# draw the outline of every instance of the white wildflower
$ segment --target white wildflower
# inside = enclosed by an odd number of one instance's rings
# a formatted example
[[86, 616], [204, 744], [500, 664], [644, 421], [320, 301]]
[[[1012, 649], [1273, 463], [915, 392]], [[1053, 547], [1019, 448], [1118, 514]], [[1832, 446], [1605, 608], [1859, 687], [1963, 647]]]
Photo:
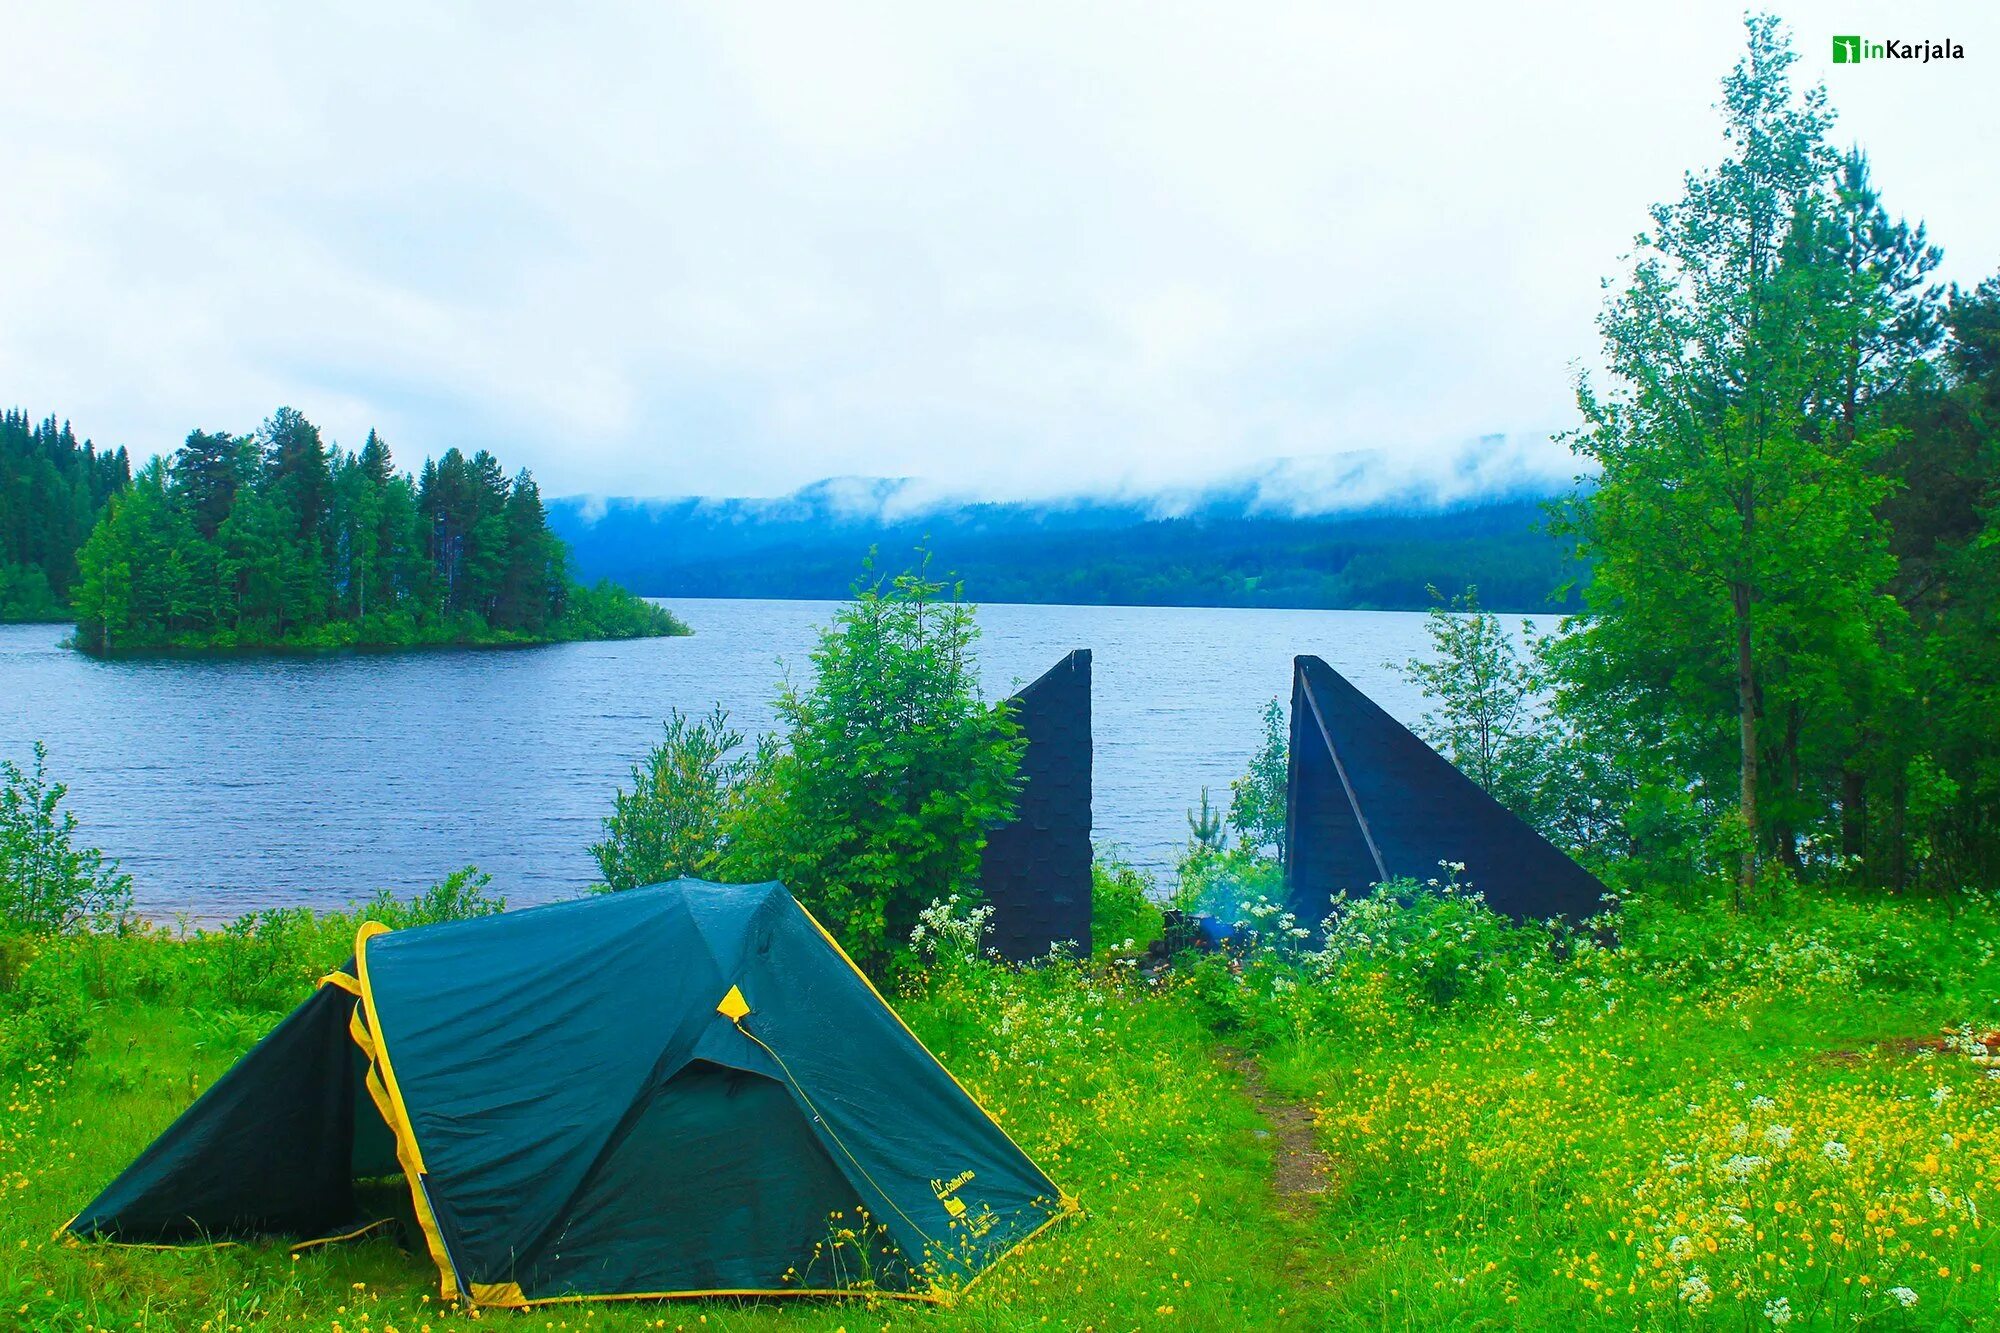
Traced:
[[1693, 1252], [1694, 1248], [1692, 1240], [1687, 1235], [1676, 1235], [1669, 1243], [1668, 1250], [1671, 1257], [1677, 1260], [1687, 1259]]
[[1794, 1136], [1794, 1131], [1791, 1127], [1780, 1124], [1774, 1124], [1767, 1127], [1764, 1136], [1767, 1142], [1778, 1148], [1788, 1147]]
[[1904, 1308], [1912, 1307], [1917, 1303], [1919, 1298], [1918, 1293], [1906, 1286], [1897, 1286], [1889, 1290], [1888, 1295], [1894, 1299]]
[[1768, 1160], [1762, 1156], [1735, 1154], [1725, 1164], [1725, 1169], [1732, 1179], [1739, 1182], [1745, 1180], [1759, 1168], [1768, 1164]]
[[1935, 1107], [1942, 1107], [1952, 1094], [1952, 1089], [1948, 1086], [1937, 1086], [1932, 1092], [1930, 1100]]
[[1825, 1157], [1831, 1161], [1843, 1164], [1851, 1160], [1851, 1152], [1845, 1144], [1838, 1141], [1829, 1140], [1823, 1145], [1822, 1152]]
[[1713, 1292], [1704, 1274], [1697, 1270], [1681, 1282], [1679, 1289], [1680, 1298], [1685, 1301], [1692, 1307], [1700, 1308], [1710, 1303], [1713, 1298]]
[[1772, 1098], [1766, 1095], [1759, 1095], [1751, 1100], [1751, 1109], [1755, 1111], [1769, 1111], [1775, 1109], [1776, 1103]]
[[1731, 1126], [1729, 1133], [1732, 1141], [1739, 1143], [1745, 1142], [1749, 1134], [1749, 1126], [1745, 1123], [1739, 1122]]
[[1794, 1316], [1787, 1297], [1780, 1296], [1766, 1302], [1763, 1315], [1774, 1325], [1781, 1326], [1789, 1324]]

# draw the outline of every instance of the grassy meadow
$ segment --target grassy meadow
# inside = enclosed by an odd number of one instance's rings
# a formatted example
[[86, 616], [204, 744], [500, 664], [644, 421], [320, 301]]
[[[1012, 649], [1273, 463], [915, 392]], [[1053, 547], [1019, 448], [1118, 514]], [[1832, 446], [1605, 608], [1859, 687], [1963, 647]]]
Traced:
[[[7, 1117], [0, 1132], [0, 1326], [52, 1330], [416, 1330], [495, 1321], [508, 1328], [830, 1329], [1432, 1328], [1622, 1326], [1966, 1328], [2000, 1326], [1999, 1243], [1986, 1226], [2000, 1183], [2000, 1084], [1973, 1038], [2000, 1024], [1999, 915], [1991, 902], [1801, 902], [1766, 920], [1630, 904], [1617, 948], [1581, 935], [1506, 927], [1465, 896], [1408, 886], [1401, 911], [1359, 914], [1319, 952], [1195, 958], [1153, 977], [1128, 952], [1016, 971], [945, 952], [905, 977], [898, 1005], [914, 1028], [1088, 1212], [1003, 1261], [948, 1308], [884, 1301], [602, 1303], [470, 1316], [439, 1306], [430, 1265], [396, 1230], [294, 1256], [282, 1240], [170, 1251], [63, 1243], [52, 1234], [348, 950], [355, 918], [271, 912], [223, 932], [13, 941], [0, 956]], [[1150, 911], [1127, 894], [1102, 905], [1142, 945]], [[1283, 1121], [1307, 1123], [1325, 1171], [1301, 1170]], [[384, 1211], [408, 1205], [385, 1188]]]

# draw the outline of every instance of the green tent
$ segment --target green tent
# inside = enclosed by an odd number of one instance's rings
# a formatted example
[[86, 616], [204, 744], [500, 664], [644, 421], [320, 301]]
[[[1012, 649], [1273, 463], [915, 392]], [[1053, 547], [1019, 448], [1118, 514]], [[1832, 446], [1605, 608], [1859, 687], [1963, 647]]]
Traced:
[[364, 926], [352, 960], [242, 1059], [67, 1227], [77, 1237], [166, 1244], [242, 1233], [326, 1236], [357, 1224], [356, 1179], [403, 1172], [445, 1297], [513, 1308], [550, 1300], [654, 1296], [823, 1294], [862, 1291], [945, 1300], [1020, 1241], [1076, 1208], [908, 1030], [826, 931], [778, 884], [732, 886], [686, 881], [402, 932]]

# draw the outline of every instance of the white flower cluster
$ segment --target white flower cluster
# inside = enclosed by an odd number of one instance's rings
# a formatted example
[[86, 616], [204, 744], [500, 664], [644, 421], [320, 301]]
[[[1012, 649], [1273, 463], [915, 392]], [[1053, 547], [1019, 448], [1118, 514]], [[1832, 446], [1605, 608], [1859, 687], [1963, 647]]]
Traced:
[[977, 961], [981, 955], [981, 945], [988, 932], [994, 909], [984, 905], [961, 910], [962, 899], [957, 893], [943, 900], [933, 900], [929, 906], [921, 910], [910, 937], [911, 944], [931, 964], [952, 965]]
[[1768, 1159], [1761, 1156], [1740, 1154], [1735, 1154], [1725, 1164], [1725, 1170], [1733, 1181], [1742, 1182], [1762, 1167], [1769, 1164]]

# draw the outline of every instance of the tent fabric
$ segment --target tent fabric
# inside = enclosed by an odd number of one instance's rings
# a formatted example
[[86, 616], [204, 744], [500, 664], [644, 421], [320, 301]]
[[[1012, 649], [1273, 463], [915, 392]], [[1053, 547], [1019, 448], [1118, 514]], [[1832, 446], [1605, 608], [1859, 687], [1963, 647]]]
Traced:
[[[1075, 1207], [927, 1051], [809, 914], [779, 885], [727, 886], [687, 881], [401, 932], [365, 927], [356, 947], [356, 997], [325, 987], [226, 1078], [262, 1088], [266, 1116], [287, 1094], [250, 1064], [289, 1027], [304, 1022], [320, 1037], [323, 1061], [352, 1075], [354, 1049], [368, 1061], [362, 1084], [390, 1130], [444, 1294], [494, 1306], [604, 1297], [875, 1292], [924, 1298], [946, 1297], [1017, 1243]], [[162, 1212], [186, 1213], [206, 1231], [310, 1229], [348, 1203], [329, 1167], [311, 1182], [314, 1204], [297, 1212], [229, 1204], [206, 1213], [183, 1206], [198, 1186], [173, 1166], [156, 1145], [79, 1218], [76, 1234], [148, 1239]], [[300, 1163], [349, 1161], [354, 1137], [332, 1123], [259, 1161], [280, 1194]], [[204, 1158], [223, 1193], [254, 1189], [227, 1148]], [[205, 1138], [217, 1086], [162, 1138]], [[355, 1117], [353, 1088], [345, 1083], [299, 1095]], [[326, 1052], [335, 1016], [349, 1049]]]
[[200, 1241], [214, 1236], [251, 1233], [319, 1235], [345, 1229], [357, 1219], [353, 1180], [394, 1170], [387, 1131], [362, 1091], [364, 1062], [347, 1031], [355, 998], [337, 985], [323, 985], [198, 1099], [66, 1229], [74, 1236], [157, 1243]]
[[1015, 820], [990, 831], [982, 859], [981, 886], [986, 901], [994, 910], [990, 926], [992, 947], [1010, 962], [1025, 962], [1044, 957], [1056, 946], [1073, 946], [1086, 957], [1091, 949], [1092, 656], [1088, 649], [1075, 650], [1009, 700], [1027, 741], [1018, 771], [1021, 783]]
[[1440, 862], [1464, 863], [1466, 880], [1494, 910], [1520, 920], [1560, 917], [1578, 921], [1600, 910], [1606, 889], [1596, 878], [1503, 806], [1317, 656], [1295, 658], [1287, 792], [1287, 908], [1304, 924], [1318, 924], [1339, 897], [1364, 895], [1373, 884], [1400, 877], [1424, 880], [1440, 876]]

